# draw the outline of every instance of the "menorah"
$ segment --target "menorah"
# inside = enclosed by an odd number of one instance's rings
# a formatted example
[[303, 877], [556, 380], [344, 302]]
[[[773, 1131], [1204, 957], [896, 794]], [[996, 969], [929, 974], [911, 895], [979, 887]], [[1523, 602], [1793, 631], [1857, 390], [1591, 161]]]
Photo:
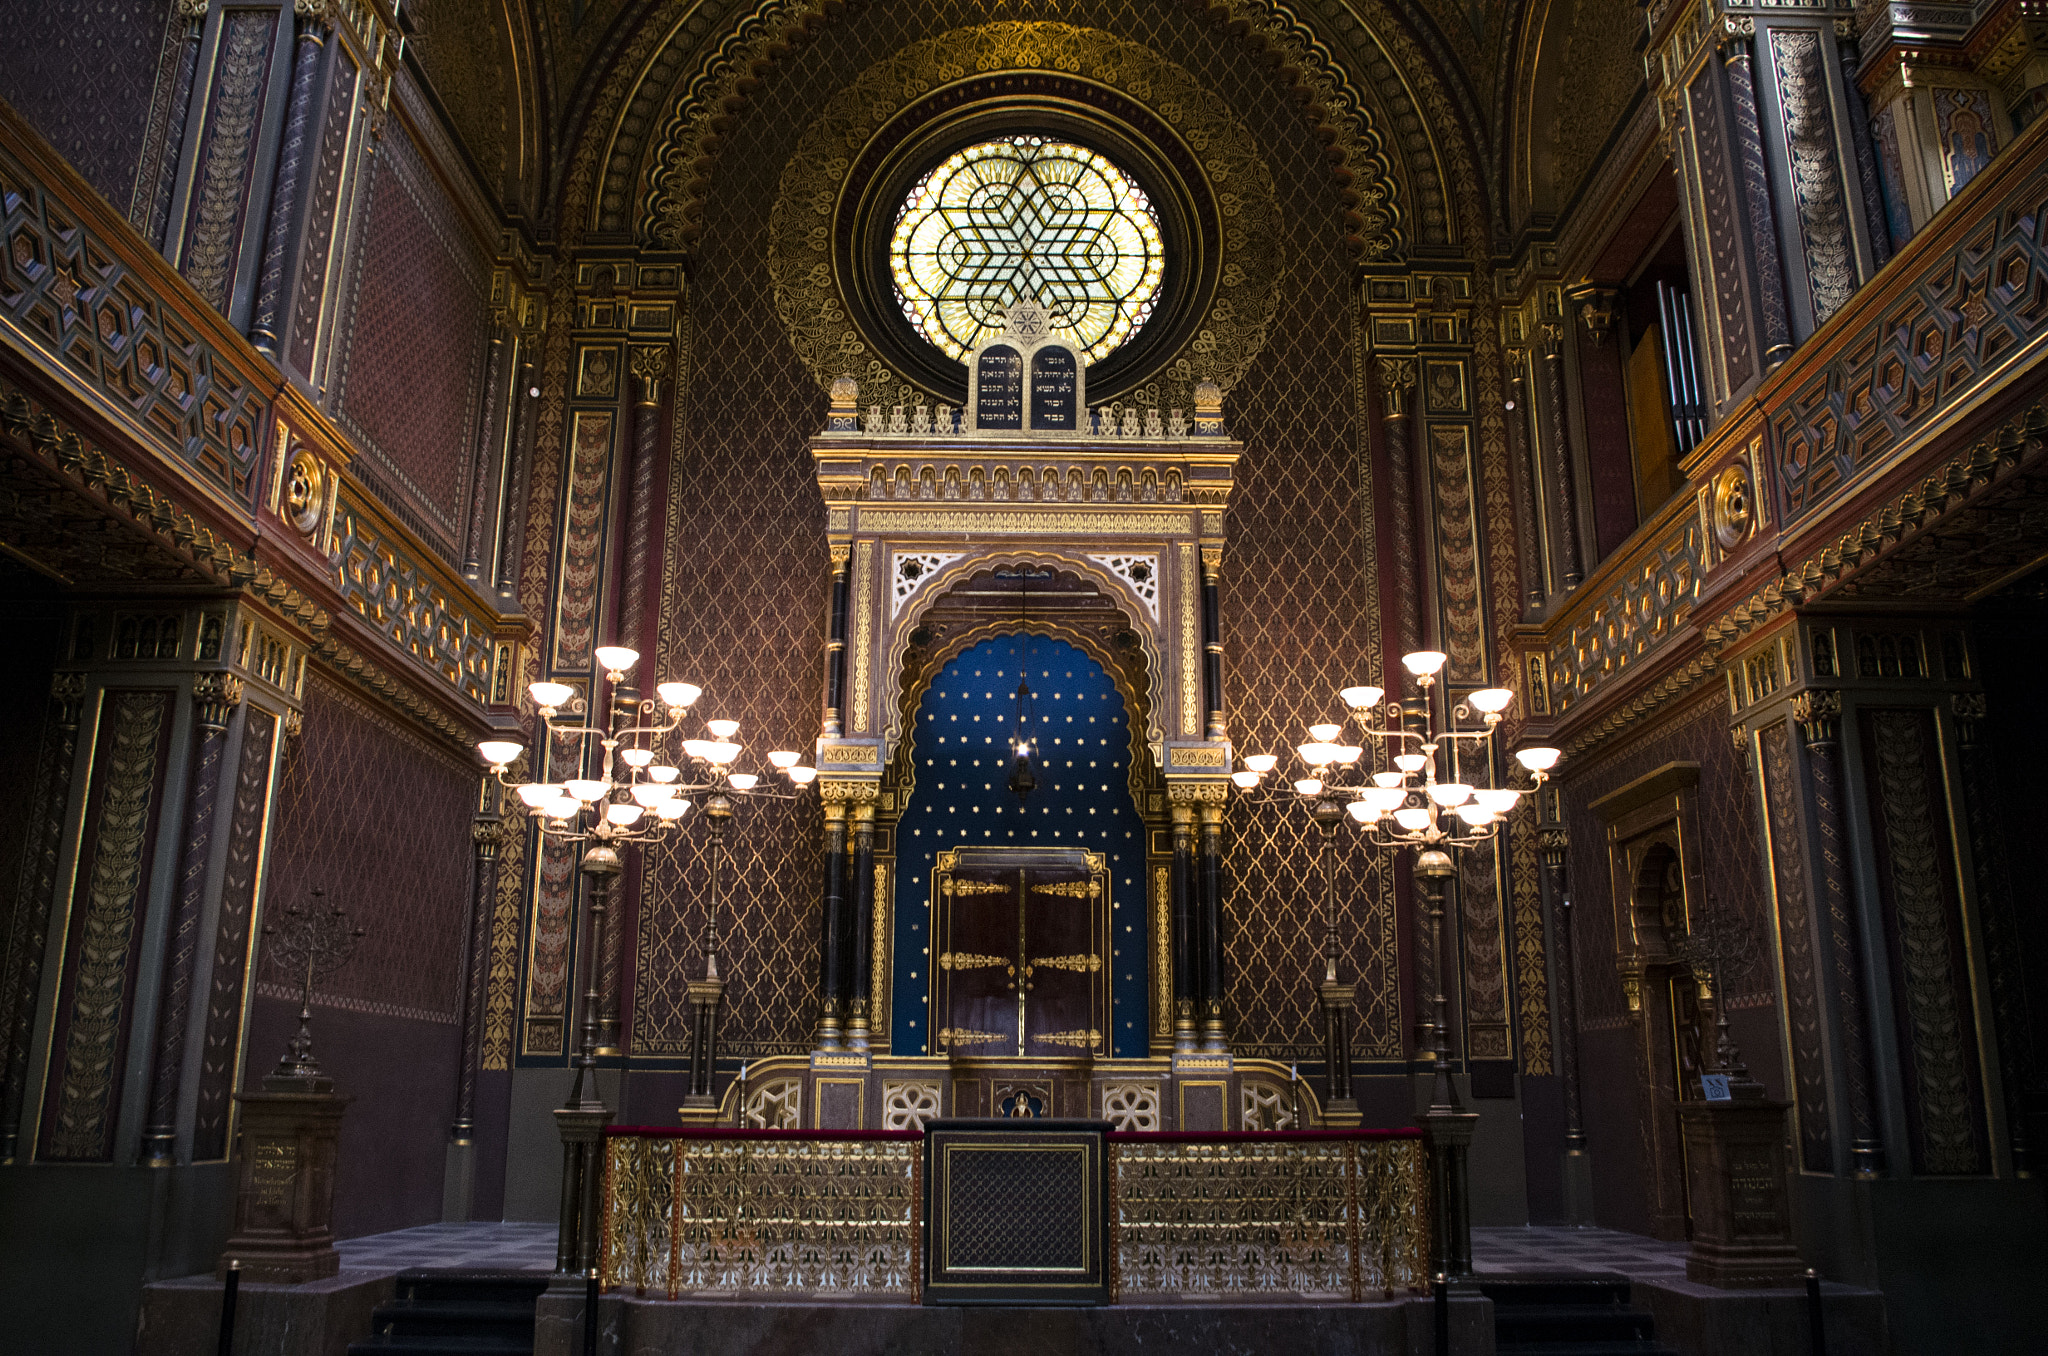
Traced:
[[360, 927], [351, 927], [347, 914], [338, 904], [327, 910], [318, 906], [325, 892], [317, 886], [310, 891], [314, 903], [309, 909], [294, 905], [283, 908], [281, 920], [264, 925], [263, 934], [268, 940], [267, 955], [279, 970], [301, 978], [301, 1006], [298, 1029], [270, 1078], [311, 1084], [325, 1081], [312, 1048], [310, 1001], [315, 981], [331, 976], [347, 962], [365, 931]]

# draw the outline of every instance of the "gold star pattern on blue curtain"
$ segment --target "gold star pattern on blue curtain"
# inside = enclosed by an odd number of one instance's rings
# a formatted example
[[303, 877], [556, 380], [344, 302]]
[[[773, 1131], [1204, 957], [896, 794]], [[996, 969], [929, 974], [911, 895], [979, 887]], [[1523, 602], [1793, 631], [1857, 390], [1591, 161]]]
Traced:
[[[891, 1049], [898, 1054], [932, 1054], [926, 1020], [931, 964], [930, 884], [935, 860], [941, 850], [980, 846], [1076, 848], [1103, 854], [1111, 876], [1112, 1057], [1143, 1057], [1149, 1048], [1149, 960], [1144, 885], [1147, 835], [1129, 792], [1130, 726], [1124, 700], [1103, 668], [1074, 645], [1047, 637], [1020, 634], [984, 641], [949, 661], [923, 697], [913, 729], [914, 793], [898, 825]], [[1031, 720], [1024, 733], [1036, 743], [1036, 788], [1022, 804], [1007, 788], [1020, 675], [1031, 686]]]

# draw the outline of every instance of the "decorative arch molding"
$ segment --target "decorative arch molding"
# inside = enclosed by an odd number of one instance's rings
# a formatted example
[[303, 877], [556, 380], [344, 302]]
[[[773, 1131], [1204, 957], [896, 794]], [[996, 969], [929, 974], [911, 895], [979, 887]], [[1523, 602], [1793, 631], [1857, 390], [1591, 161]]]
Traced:
[[[1164, 647], [1169, 643], [1160, 623], [1151, 620], [1142, 600], [1127, 583], [1088, 555], [1086, 549], [995, 547], [968, 552], [939, 569], [891, 622], [883, 644], [884, 672], [901, 679], [914, 634], [920, 629], [924, 618], [958, 586], [985, 571], [1022, 566], [1047, 568], [1068, 573], [1093, 585], [1097, 594], [1112, 604], [1127, 630], [1137, 637], [1147, 673], [1155, 680], [1164, 671]], [[1122, 665], [1096, 642], [1085, 639], [1084, 633], [1050, 618], [1032, 618], [1027, 623], [1005, 618], [990, 624], [996, 629], [969, 628], [983, 637], [1009, 630], [1046, 629], [1042, 633], [1077, 643], [1116, 677], [1136, 723], [1142, 721], [1147, 756], [1155, 763], [1167, 739], [1152, 692], [1127, 687]], [[916, 705], [905, 701], [892, 710], [882, 734], [884, 764], [891, 764], [904, 743], [907, 715]], [[934, 656], [954, 652], [943, 646]]]
[[[1033, 618], [1028, 621], [996, 619], [958, 631], [928, 652], [918, 673], [899, 666], [897, 729], [909, 731], [929, 689], [952, 660], [982, 642], [1007, 635], [1030, 634], [1069, 643], [1102, 668], [1124, 700], [1129, 717], [1128, 789], [1139, 816], [1155, 826], [1161, 817], [1153, 808], [1162, 798], [1164, 778], [1153, 748], [1145, 736], [1150, 724], [1150, 694], [1134, 681], [1127, 665], [1085, 630], [1054, 619]], [[906, 808], [915, 790], [914, 738], [899, 737], [886, 763], [881, 789], [895, 792], [896, 814]]]
[[[867, 7], [866, 0], [761, 0], [701, 45], [685, 33], [688, 16], [642, 29], [649, 37], [630, 43], [604, 81], [613, 91], [594, 99], [579, 167], [597, 179], [565, 186], [564, 208], [588, 217], [565, 225], [615, 236], [628, 234], [664, 248], [689, 249], [702, 229], [702, 210], [725, 141], [768, 72], [825, 24]], [[1288, 8], [1270, 0], [1172, 0], [1207, 18], [1271, 67], [1284, 89], [1301, 104], [1313, 135], [1324, 143], [1347, 241], [1363, 260], [1396, 260], [1417, 246], [1451, 245], [1464, 214], [1448, 210], [1449, 197], [1485, 196], [1482, 184], [1449, 176], [1439, 135], [1468, 136], [1464, 119], [1453, 114], [1447, 127], [1439, 115], [1453, 108], [1420, 46], [1403, 30], [1389, 43], [1381, 30], [1401, 25], [1398, 16], [1376, 3], [1346, 5], [1374, 56], [1370, 94], [1355, 81], [1345, 59]], [[611, 125], [602, 125], [597, 114], [614, 110]], [[1422, 230], [1410, 221], [1419, 208]]]

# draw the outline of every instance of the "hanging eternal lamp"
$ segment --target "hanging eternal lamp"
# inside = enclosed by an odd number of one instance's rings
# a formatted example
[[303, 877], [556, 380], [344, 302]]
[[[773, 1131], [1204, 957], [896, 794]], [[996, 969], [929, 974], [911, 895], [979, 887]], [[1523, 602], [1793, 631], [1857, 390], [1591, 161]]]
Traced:
[[[1021, 801], [1026, 800], [1035, 789], [1037, 781], [1033, 768], [1033, 741], [1025, 732], [1032, 718], [1032, 694], [1028, 684], [1020, 639], [1019, 653], [1020, 681], [1016, 691], [1012, 735], [1010, 740], [1011, 767], [1006, 783], [1007, 789]], [[1020, 572], [1020, 637], [1028, 633], [1024, 628], [1028, 625], [1028, 570]]]
[[1012, 759], [1011, 768], [1006, 784], [1008, 790], [1022, 801], [1029, 797], [1037, 783], [1032, 764], [1033, 742], [1024, 732], [1031, 716], [1032, 695], [1027, 681], [1020, 674], [1020, 683], [1015, 695], [1016, 705], [1011, 746]]

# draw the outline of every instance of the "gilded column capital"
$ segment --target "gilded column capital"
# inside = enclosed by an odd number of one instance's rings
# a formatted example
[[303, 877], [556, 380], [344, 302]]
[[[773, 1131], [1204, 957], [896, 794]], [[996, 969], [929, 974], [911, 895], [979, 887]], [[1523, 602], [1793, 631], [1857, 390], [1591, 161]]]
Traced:
[[242, 702], [244, 686], [242, 678], [226, 672], [201, 673], [195, 678], [192, 696], [198, 723], [203, 731], [218, 733], [224, 730], [233, 711]]
[[1569, 288], [1566, 293], [1567, 298], [1578, 305], [1581, 320], [1597, 347], [1601, 346], [1612, 329], [1620, 295], [1616, 289], [1599, 285], [1586, 281]]
[[1793, 716], [1800, 726], [1803, 739], [1810, 750], [1817, 753], [1830, 749], [1838, 742], [1841, 695], [1838, 690], [1816, 688], [1804, 690], [1793, 697], [1791, 707]]
[[472, 820], [471, 828], [472, 842], [480, 862], [488, 863], [496, 861], [505, 831], [503, 821], [495, 817], [480, 816]]
[[57, 709], [56, 713], [58, 726], [67, 731], [75, 731], [79, 724], [86, 687], [86, 678], [84, 673], [59, 671], [53, 676], [51, 690], [52, 699]]
[[1388, 419], [1405, 418], [1408, 413], [1408, 391], [1415, 385], [1417, 376], [1416, 363], [1413, 358], [1381, 356], [1378, 361], [1378, 375]]
[[208, 11], [210, 0], [175, 0], [175, 11], [181, 17], [193, 22], [203, 21]]
[[1546, 867], [1554, 870], [1562, 867], [1565, 863], [1569, 847], [1569, 830], [1563, 823], [1542, 825], [1537, 831], [1536, 842], [1541, 862]]
[[669, 351], [666, 345], [636, 345], [631, 348], [630, 373], [639, 380], [641, 394], [638, 403], [644, 406], [658, 405], [660, 400], [660, 383], [669, 371]]
[[1207, 804], [1220, 806], [1227, 800], [1228, 783], [1220, 781], [1194, 780], [1169, 780], [1167, 788], [1169, 803], [1176, 807], [1197, 807]]
[[816, 781], [821, 802], [827, 807], [828, 815], [834, 806], [838, 806], [843, 814], [848, 806], [875, 802], [879, 797], [879, 779], [835, 778]]

